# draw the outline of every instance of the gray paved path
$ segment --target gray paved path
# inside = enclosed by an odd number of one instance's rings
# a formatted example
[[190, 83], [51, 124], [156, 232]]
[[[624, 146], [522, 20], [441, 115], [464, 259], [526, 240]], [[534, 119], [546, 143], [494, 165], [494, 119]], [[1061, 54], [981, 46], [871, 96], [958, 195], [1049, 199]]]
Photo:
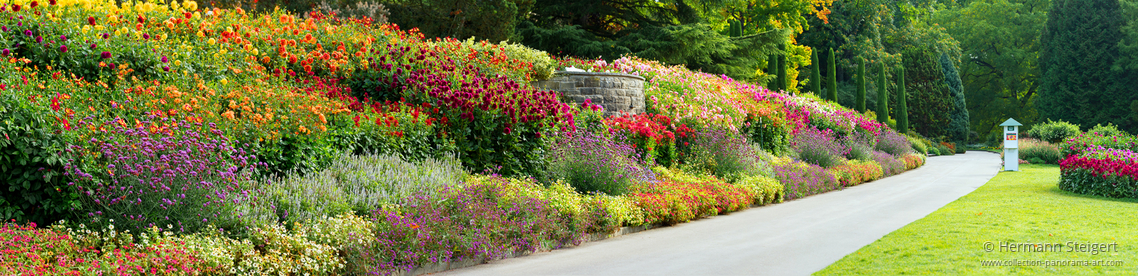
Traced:
[[1001, 163], [997, 154], [972, 151], [966, 154], [929, 158], [926, 166], [902, 174], [849, 188], [782, 203], [590, 243], [573, 248], [535, 254], [524, 257], [494, 261], [487, 264], [440, 273], [444, 275], [809, 275], [895, 230], [923, 217], [983, 185], [998, 172]]

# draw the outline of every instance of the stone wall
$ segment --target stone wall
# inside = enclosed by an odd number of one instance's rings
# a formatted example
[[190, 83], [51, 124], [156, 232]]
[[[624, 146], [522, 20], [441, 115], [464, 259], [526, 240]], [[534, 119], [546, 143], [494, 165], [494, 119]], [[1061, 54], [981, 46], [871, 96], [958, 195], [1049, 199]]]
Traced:
[[562, 101], [569, 102], [581, 103], [588, 99], [593, 103], [603, 106], [605, 115], [609, 116], [618, 114], [622, 111], [632, 114], [637, 114], [645, 112], [644, 78], [636, 75], [617, 73], [557, 71], [552, 79], [541, 81], [532, 82], [532, 85], [541, 89], [551, 90], [557, 92]]

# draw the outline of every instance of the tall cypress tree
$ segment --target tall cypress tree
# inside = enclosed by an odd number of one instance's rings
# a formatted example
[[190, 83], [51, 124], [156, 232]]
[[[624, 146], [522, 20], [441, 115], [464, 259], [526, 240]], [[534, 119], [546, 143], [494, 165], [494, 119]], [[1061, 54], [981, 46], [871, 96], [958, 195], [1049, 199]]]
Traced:
[[856, 111], [863, 113], [866, 111], [866, 93], [865, 62], [864, 58], [858, 58], [857, 84], [856, 107]]
[[879, 75], [877, 87], [877, 110], [874, 111], [877, 113], [877, 121], [884, 123], [888, 123], [888, 99], [885, 66], [883, 61], [879, 66]]
[[838, 97], [836, 74], [836, 69], [837, 65], [834, 52], [832, 48], [829, 49], [828, 64], [828, 84], [829, 98], [836, 102], [838, 101], [837, 97]]
[[896, 111], [897, 125], [897, 130], [902, 133], [908, 132], [909, 127], [908, 123], [907, 96], [906, 89], [905, 70], [903, 66], [898, 71], [897, 79], [898, 83], [898, 106]]
[[1051, 7], [1041, 38], [1040, 69], [1042, 73], [1040, 89], [1036, 98], [1036, 106], [1042, 118], [1068, 121], [1085, 127], [1100, 124], [1114, 123], [1132, 131], [1138, 128], [1131, 119], [1129, 104], [1138, 98], [1138, 93], [1133, 93], [1127, 85], [1132, 81], [1132, 76], [1127, 76], [1125, 71], [1109, 69], [1120, 56], [1118, 45], [1123, 36], [1119, 28], [1127, 22], [1121, 15], [1118, 0], [1052, 0]]
[[780, 90], [788, 91], [789, 89], [787, 78], [787, 72], [786, 55], [779, 55], [778, 58], [777, 78], [776, 82]]
[[953, 102], [953, 108], [949, 116], [951, 120], [948, 129], [949, 136], [953, 141], [966, 142], [970, 131], [970, 116], [965, 102], [966, 97], [963, 91], [963, 85], [958, 72], [953, 62], [947, 54], [941, 54], [939, 62], [942, 68], [945, 78], [946, 83], [949, 88]]
[[778, 79], [777, 75], [778, 67], [778, 55], [773, 54], [768, 58], [768, 63], [767, 74], [776, 76], [769, 81], [766, 85], [768, 89], [772, 91], [776, 91], [780, 90], [778, 86]]
[[820, 70], [821, 63], [819, 61], [818, 54], [815, 48], [812, 52], [812, 63], [813, 61], [811, 80], [810, 78], [811, 87], [811, 91], [820, 97], [824, 99], [827, 97], [822, 93], [821, 86], [822, 80]]

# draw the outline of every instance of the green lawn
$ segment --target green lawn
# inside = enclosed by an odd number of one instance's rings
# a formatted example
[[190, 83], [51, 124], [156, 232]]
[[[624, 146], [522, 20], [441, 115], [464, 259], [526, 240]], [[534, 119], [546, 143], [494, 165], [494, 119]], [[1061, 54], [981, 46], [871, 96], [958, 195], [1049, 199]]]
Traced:
[[[815, 275], [895, 275], [918, 274], [953, 275], [1051, 274], [1138, 274], [1138, 200], [1122, 200], [1085, 196], [1062, 191], [1057, 188], [1059, 169], [1056, 165], [1021, 165], [1021, 172], [1002, 172], [982, 187], [923, 218], [885, 236], [819, 271]], [[1031, 263], [1019, 266], [983, 266], [982, 260], [1013, 260], [1034, 262], [1039, 260], [1122, 261], [1121, 266], [1047, 266], [1041, 263]], [[1000, 243], [1059, 243], [1061, 247], [1049, 246], [1054, 252], [1013, 252], [1001, 248]], [[1107, 248], [1111, 251], [1094, 255], [1088, 252], [1069, 252], [1068, 242], [1118, 244]], [[989, 241], [993, 250], [989, 252], [984, 248]]]

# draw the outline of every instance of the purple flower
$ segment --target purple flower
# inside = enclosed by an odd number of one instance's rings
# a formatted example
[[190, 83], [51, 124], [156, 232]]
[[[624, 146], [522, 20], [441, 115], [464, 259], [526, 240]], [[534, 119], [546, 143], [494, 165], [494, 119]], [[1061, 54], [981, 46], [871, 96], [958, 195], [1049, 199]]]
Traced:
[[9, 49], [3, 49], [2, 52], [2, 56], [8, 56], [10, 53]]
[[24, 34], [27, 36], [32, 36], [33, 34], [34, 33], [30, 30], [25, 30]]
[[67, 40], [67, 36], [65, 35], [61, 35], [60, 38], [61, 41], [65, 41]]
[[68, 51], [68, 47], [65, 45], [61, 45], [59, 48], [60, 51], [62, 52], [66, 52]]
[[43, 40], [42, 36], [38, 36], [37, 34], [36, 38], [35, 38], [37, 43], [41, 43]]
[[90, 49], [93, 50], [97, 48], [97, 44], [93, 43], [90, 45]]
[[103, 59], [107, 59], [111, 58], [111, 53], [107, 51], [105, 51], [101, 53], [101, 58]]
[[161, 62], [164, 63], [168, 63], [168, 60], [166, 56], [162, 56], [161, 58]]

